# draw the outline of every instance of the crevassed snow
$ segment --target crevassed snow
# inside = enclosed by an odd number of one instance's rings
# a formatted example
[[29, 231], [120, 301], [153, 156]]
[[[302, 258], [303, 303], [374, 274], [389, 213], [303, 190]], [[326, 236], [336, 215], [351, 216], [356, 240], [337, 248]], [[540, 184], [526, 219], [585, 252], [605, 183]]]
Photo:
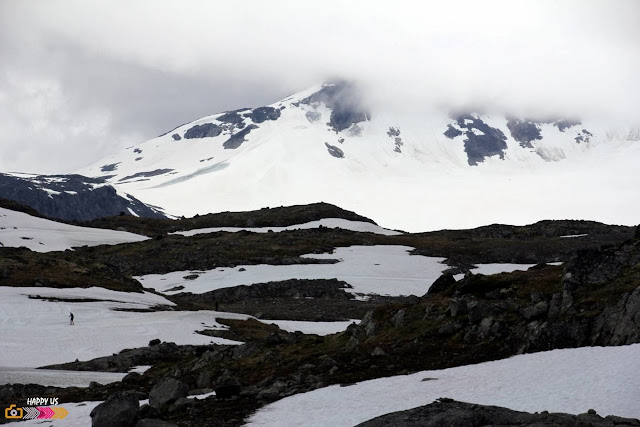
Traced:
[[60, 251], [86, 245], [93, 246], [104, 244], [115, 244], [147, 240], [148, 237], [126, 232], [75, 226], [32, 216], [25, 213], [0, 208], [0, 246], [11, 247], [26, 247], [37, 252]]
[[618, 347], [593, 347], [557, 350], [516, 356], [502, 360], [441, 370], [423, 371], [415, 374], [378, 379], [344, 387], [332, 386], [286, 398], [262, 408], [249, 419], [249, 426], [352, 426], [378, 416], [428, 404], [441, 397], [448, 397], [461, 401], [506, 407], [515, 410], [533, 412], [546, 410], [550, 412], [583, 413], [593, 407], [601, 416], [610, 415], [640, 418], [640, 344]]
[[[327, 279], [336, 278], [344, 281], [354, 287], [346, 291], [360, 294], [399, 295], [424, 295], [435, 280], [449, 267], [442, 263], [445, 258], [410, 255], [411, 247], [395, 245], [355, 246], [336, 248], [334, 253], [322, 254], [308, 254], [303, 257], [319, 259], [337, 259], [341, 261], [334, 264], [277, 265], [244, 265], [231, 268], [221, 268], [205, 271], [179, 271], [161, 275], [153, 274], [136, 277], [145, 286], [167, 294], [173, 294], [181, 292], [202, 293], [221, 288], [292, 279]], [[489, 264], [478, 271], [505, 272], [527, 268], [532, 265], [510, 264]], [[193, 273], [198, 274], [197, 279], [187, 280], [183, 278]], [[185, 286], [181, 290], [169, 291], [176, 286]]]
[[220, 232], [230, 232], [247, 231], [259, 233], [278, 232], [299, 229], [315, 229], [321, 226], [331, 228], [338, 228], [360, 232], [368, 232], [385, 235], [399, 235], [403, 233], [387, 229], [367, 222], [359, 221], [353, 221], [340, 218], [326, 218], [317, 221], [313, 221], [302, 224], [293, 225], [284, 227], [220, 227], [197, 229], [186, 231], [180, 231], [169, 234], [179, 234], [185, 236], [192, 236], [198, 234]]
[[[223, 344], [238, 344], [234, 341], [195, 334], [197, 330], [227, 328], [216, 323], [214, 317], [222, 317], [219, 312], [207, 311], [190, 312], [180, 311], [136, 312], [111, 310], [112, 308], [129, 309], [139, 309], [159, 304], [172, 305], [168, 300], [150, 293], [141, 294], [112, 291], [97, 288], [81, 289], [24, 288], [0, 287], [0, 366], [15, 367], [34, 367], [95, 358], [118, 352], [124, 349], [146, 346], [150, 340], [157, 338], [179, 344], [207, 344], [212, 342]], [[28, 295], [54, 296], [61, 298], [98, 298], [107, 300], [98, 302], [52, 302], [28, 298]], [[71, 311], [75, 316], [75, 326], [69, 326], [68, 317]], [[225, 317], [234, 315], [225, 313]]]

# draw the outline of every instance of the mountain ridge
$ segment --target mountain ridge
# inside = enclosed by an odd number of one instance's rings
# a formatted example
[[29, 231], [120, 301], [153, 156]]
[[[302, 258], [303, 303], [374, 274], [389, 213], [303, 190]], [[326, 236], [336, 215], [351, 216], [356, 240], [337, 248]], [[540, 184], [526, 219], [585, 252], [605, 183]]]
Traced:
[[[631, 225], [638, 221], [628, 210], [608, 208], [632, 203], [630, 190], [639, 183], [632, 160], [640, 154], [640, 134], [635, 128], [611, 128], [598, 123], [564, 119], [530, 119], [490, 113], [455, 113], [439, 110], [388, 112], [367, 107], [352, 84], [336, 83], [312, 88], [264, 107], [241, 109], [207, 116], [177, 127], [163, 136], [130, 147], [79, 171], [87, 176], [104, 178], [112, 186], [174, 214], [190, 216], [212, 212], [253, 210], [265, 207], [312, 203], [321, 200], [377, 219], [384, 228], [424, 231], [447, 228], [469, 228], [490, 223], [508, 223], [522, 225], [544, 219], [572, 218]], [[467, 215], [469, 200], [474, 202], [474, 215]]]
[[101, 178], [91, 178], [75, 174], [63, 175], [44, 175], [0, 173], [0, 198], [4, 198], [32, 208], [41, 216], [70, 221], [84, 221], [116, 215], [126, 215], [141, 216], [153, 218], [167, 218], [161, 209], [147, 205], [129, 194], [120, 192]]

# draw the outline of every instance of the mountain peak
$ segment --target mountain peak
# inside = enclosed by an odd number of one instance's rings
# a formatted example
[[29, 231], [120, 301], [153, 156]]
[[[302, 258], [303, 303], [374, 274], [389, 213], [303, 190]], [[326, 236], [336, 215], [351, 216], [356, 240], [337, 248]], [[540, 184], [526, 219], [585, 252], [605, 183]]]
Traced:
[[[601, 168], [598, 176], [591, 165], [606, 162], [617, 173], [635, 167], [629, 163], [639, 148], [628, 139], [629, 129], [614, 129], [595, 122], [556, 118], [535, 119], [487, 111], [465, 111], [452, 113], [443, 109], [388, 111], [381, 105], [369, 105], [361, 87], [351, 81], [335, 80], [295, 94], [269, 105], [217, 113], [180, 126], [167, 134], [130, 147], [80, 171], [84, 175], [103, 178], [111, 185], [176, 215], [258, 209], [264, 207], [311, 203], [323, 200], [380, 219], [386, 227], [418, 231], [445, 228], [471, 227], [493, 222], [521, 224], [547, 218], [571, 218], [630, 224], [636, 220], [621, 210], [615, 212], [585, 196], [602, 192], [604, 199], [615, 205], [626, 202], [627, 193], [613, 191], [604, 182], [616, 175]], [[621, 188], [638, 181], [638, 176], [619, 177]], [[570, 188], [575, 197], [568, 197], [555, 190], [559, 185]], [[474, 215], [466, 215], [468, 199], [475, 201]]]

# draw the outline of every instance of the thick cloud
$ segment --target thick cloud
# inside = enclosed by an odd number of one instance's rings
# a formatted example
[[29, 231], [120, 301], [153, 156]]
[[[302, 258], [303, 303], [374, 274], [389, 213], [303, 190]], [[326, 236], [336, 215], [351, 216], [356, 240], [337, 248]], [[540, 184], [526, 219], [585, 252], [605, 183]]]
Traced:
[[275, 1], [212, 2], [208, 1], [51, 1], [7, 0], [0, 3], [0, 170], [66, 172], [79, 168], [123, 147], [151, 138], [184, 122], [223, 110], [269, 103], [324, 79], [338, 76], [362, 82], [373, 105], [396, 109], [440, 105], [454, 108], [467, 105], [492, 106], [518, 114], [562, 114], [574, 116], [597, 116], [607, 120], [638, 121], [640, 83], [636, 76], [640, 63], [640, 28], [635, 21], [640, 14], [640, 3], [633, 1], [472, 1], [442, 2], [436, 6], [426, 2], [326, 1], [317, 2]]

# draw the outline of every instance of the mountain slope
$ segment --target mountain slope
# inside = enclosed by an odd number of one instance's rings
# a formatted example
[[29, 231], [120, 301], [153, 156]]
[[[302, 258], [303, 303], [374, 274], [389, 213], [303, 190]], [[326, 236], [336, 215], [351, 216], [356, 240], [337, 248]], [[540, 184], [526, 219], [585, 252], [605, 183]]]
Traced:
[[101, 177], [115, 187], [178, 215], [187, 215], [324, 201], [376, 218], [382, 226], [413, 231], [471, 227], [495, 222], [523, 224], [543, 219], [592, 219], [610, 223], [635, 224], [634, 208], [640, 203], [633, 195], [640, 179], [635, 172], [635, 159], [640, 157], [640, 131], [630, 128], [609, 128], [601, 124], [557, 119], [532, 121], [495, 114], [457, 113], [434, 109], [422, 111], [387, 111], [365, 107], [360, 94], [353, 86], [342, 82], [312, 88], [265, 107], [232, 111], [205, 117], [179, 127], [162, 136], [131, 147], [78, 172], [88, 176]]
[[90, 178], [78, 175], [49, 175], [15, 174], [0, 173], [0, 197], [12, 200], [28, 206], [49, 217], [72, 221], [77, 220], [81, 221], [122, 214], [158, 218], [167, 217], [158, 209], [147, 205], [128, 194], [119, 192], [111, 186], [102, 178]]
[[86, 245], [91, 246], [106, 244], [114, 244], [144, 241], [147, 237], [127, 232], [74, 226], [32, 216], [22, 212], [17, 212], [0, 207], [0, 247], [25, 247], [36, 252], [63, 251], [69, 249]]

